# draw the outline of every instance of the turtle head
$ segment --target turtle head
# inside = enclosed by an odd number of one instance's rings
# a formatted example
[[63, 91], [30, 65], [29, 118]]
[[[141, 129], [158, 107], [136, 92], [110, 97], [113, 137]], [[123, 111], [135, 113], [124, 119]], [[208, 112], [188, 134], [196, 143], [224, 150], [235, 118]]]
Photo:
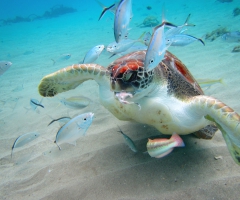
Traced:
[[111, 75], [110, 79], [111, 89], [115, 92], [119, 92], [123, 91], [134, 94], [137, 92], [147, 88], [152, 81], [153, 77], [153, 71], [146, 71], [144, 68], [144, 64], [143, 60], [139, 59], [124, 59], [120, 61], [122, 62], [115, 62], [109, 66], [110, 75]]

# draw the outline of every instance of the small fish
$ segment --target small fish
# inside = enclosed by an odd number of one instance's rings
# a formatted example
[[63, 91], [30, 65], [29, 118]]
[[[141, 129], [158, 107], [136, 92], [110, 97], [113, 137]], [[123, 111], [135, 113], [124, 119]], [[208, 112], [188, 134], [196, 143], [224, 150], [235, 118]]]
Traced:
[[221, 79], [197, 79], [198, 84], [202, 87], [208, 87], [212, 86], [212, 85], [217, 83], [224, 84], [225, 84], [223, 78], [219, 78]]
[[67, 60], [71, 58], [71, 54], [62, 54], [57, 60], [51, 59], [53, 62], [53, 66], [56, 62], [63, 61]]
[[103, 50], [104, 49], [104, 45], [98, 45], [94, 47], [87, 52], [83, 60], [83, 63], [92, 63], [96, 60], [97, 60], [99, 56]]
[[166, 44], [164, 31], [165, 25], [166, 25], [174, 27], [177, 27], [171, 24], [172, 23], [166, 22], [164, 21], [163, 23], [156, 27], [155, 28], [150, 41], [146, 54], [144, 62], [144, 68], [148, 70], [152, 70], [156, 67], [157, 67], [160, 62], [164, 59], [165, 53], [168, 47]]
[[29, 55], [33, 53], [34, 53], [34, 49], [32, 50], [28, 50], [23, 53], [23, 55]]
[[121, 41], [123, 39], [127, 37], [129, 29], [129, 24], [132, 18], [132, 1], [130, 0], [121, 0], [117, 7], [116, 14], [115, 12], [114, 27], [114, 34], [115, 40], [117, 43]]
[[183, 28], [187, 26], [196, 26], [193, 24], [188, 23], [188, 22], [190, 18], [191, 14], [189, 14], [184, 24], [179, 26], [174, 26], [174, 28], [171, 24], [171, 26], [166, 25], [168, 26], [165, 26], [169, 28], [169, 30], [167, 30], [165, 34], [167, 36], [165, 37], [170, 37], [174, 35], [180, 34], [180, 33], [184, 32]]
[[151, 35], [152, 36], [150, 32], [149, 32], [145, 33], [145, 34], [143, 38], [144, 43], [147, 47], [149, 44], [151, 39]]
[[167, 155], [176, 147], [184, 147], [185, 145], [183, 141], [179, 135], [175, 133], [170, 137], [172, 138], [168, 139], [155, 139], [153, 140], [149, 139], [147, 145], [147, 151], [151, 157], [160, 158], [161, 158]]
[[64, 143], [68, 143], [72, 144], [76, 146], [76, 140], [85, 135], [87, 130], [90, 126], [92, 124], [94, 113], [90, 112], [82, 114], [81, 114], [73, 118], [60, 128], [56, 135], [56, 139], [55, 139], [54, 143], [56, 143], [60, 151], [61, 149], [60, 145]]
[[107, 7], [100, 2], [101, 1], [95, 0], [103, 9], [103, 11], [102, 11], [98, 20], [99, 21], [108, 10], [115, 14], [116, 10], [116, 6], [117, 8], [116, 3], [112, 4], [111, 6]]
[[138, 152], [137, 148], [136, 148], [135, 144], [130, 137], [129, 137], [125, 134], [124, 134], [120, 128], [119, 126], [119, 130], [118, 133], [119, 131], [122, 135], [125, 141], [125, 142], [132, 151], [136, 153]]
[[190, 35], [184, 34], [177, 34], [175, 35], [171, 35], [173, 36], [166, 37], [166, 45], [175, 46], [185, 46], [190, 44], [196, 41], [198, 41], [202, 43], [204, 46], [205, 44], [202, 39], [198, 38], [195, 37]]
[[11, 67], [12, 63], [8, 61], [0, 61], [0, 75], [1, 75], [5, 72]]
[[81, 109], [86, 107], [90, 104], [91, 100], [89, 98], [82, 96], [74, 96], [66, 99], [65, 98], [59, 101], [62, 103], [62, 104], [70, 108], [75, 109]]
[[57, 121], [59, 122], [66, 123], [72, 119], [69, 117], [61, 117], [57, 119], [53, 119], [48, 125], [48, 126]]
[[240, 31], [234, 31], [232, 32], [228, 32], [222, 35], [222, 39], [228, 42], [240, 42]]
[[119, 54], [126, 51], [131, 47], [137, 42], [143, 42], [142, 37], [143, 37], [145, 33], [144, 33], [139, 37], [140, 38], [136, 40], [128, 39], [122, 39], [119, 43], [115, 42], [110, 43], [107, 47], [106, 50], [111, 53], [115, 55], [118, 54]]
[[11, 159], [12, 157], [14, 148], [22, 147], [23, 146], [30, 142], [39, 137], [40, 134], [36, 132], [29, 132], [31, 133], [27, 133], [22, 135], [17, 138], [13, 144], [11, 154]]
[[30, 99], [30, 103], [32, 110], [36, 110], [36, 109], [38, 106], [43, 108], [45, 107], [41, 104], [42, 103], [35, 99]]
[[136, 104], [139, 108], [140, 111], [141, 109], [141, 107], [139, 103], [131, 102], [127, 101], [126, 99], [130, 97], [131, 98], [133, 98], [133, 95], [130, 93], [128, 93], [123, 91], [121, 92], [116, 92], [115, 94], [115, 98], [116, 96], [119, 101], [120, 102], [124, 104]]

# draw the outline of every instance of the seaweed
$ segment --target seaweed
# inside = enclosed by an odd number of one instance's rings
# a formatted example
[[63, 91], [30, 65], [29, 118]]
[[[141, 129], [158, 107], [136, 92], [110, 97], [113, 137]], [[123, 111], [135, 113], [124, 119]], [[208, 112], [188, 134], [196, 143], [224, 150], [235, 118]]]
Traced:
[[228, 32], [227, 28], [223, 27], [219, 27], [221, 28], [218, 28], [214, 30], [210, 33], [207, 33], [205, 37], [206, 41], [207, 40], [213, 41], [224, 34]]
[[46, 11], [43, 16], [45, 18], [49, 18], [60, 17], [58, 16], [63, 15], [69, 13], [77, 12], [77, 10], [73, 8], [64, 6], [62, 5], [57, 5], [53, 7], [49, 10], [51, 11]]
[[240, 45], [236, 46], [235, 46], [232, 51], [233, 52], [240, 52]]
[[45, 11], [43, 15], [39, 16], [35, 14], [32, 14], [27, 17], [18, 16], [14, 16], [16, 17], [12, 19], [1, 19], [0, 22], [0, 26], [13, 24], [14, 23], [27, 22], [31, 22], [37, 20], [53, 18], [60, 17], [58, 16], [64, 15], [70, 13], [77, 12], [77, 10], [73, 8], [62, 5], [55, 5], [57, 6], [53, 6], [49, 11]]
[[240, 15], [240, 7], [239, 9], [238, 7], [234, 9], [233, 12], [233, 16], [235, 17], [239, 15]]

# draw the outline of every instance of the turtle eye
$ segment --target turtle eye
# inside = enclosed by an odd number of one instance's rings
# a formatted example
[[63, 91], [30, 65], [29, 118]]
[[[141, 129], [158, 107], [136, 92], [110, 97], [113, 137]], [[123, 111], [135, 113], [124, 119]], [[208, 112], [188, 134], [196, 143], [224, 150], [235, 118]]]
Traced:
[[135, 77], [133, 75], [135, 74], [131, 71], [124, 73], [123, 77], [123, 81], [130, 81]]

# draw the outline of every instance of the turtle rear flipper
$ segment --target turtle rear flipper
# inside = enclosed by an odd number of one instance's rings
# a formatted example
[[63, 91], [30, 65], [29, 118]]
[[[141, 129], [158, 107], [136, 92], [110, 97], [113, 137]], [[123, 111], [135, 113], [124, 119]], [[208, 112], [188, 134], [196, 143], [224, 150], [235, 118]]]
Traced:
[[106, 83], [107, 80], [108, 82], [108, 77], [109, 73], [107, 69], [99, 65], [95, 64], [77, 64], [70, 66], [57, 71], [44, 77], [41, 81], [38, 87], [39, 92], [41, 96], [48, 97], [52, 97], [58, 94], [58, 93], [65, 92], [69, 90], [74, 89], [79, 85], [85, 81], [92, 79], [96, 81], [99, 85]]
[[212, 124], [211, 125], [207, 125], [207, 126], [203, 128], [198, 131], [193, 133], [196, 136], [201, 139], [212, 139], [218, 129], [216, 125]]
[[216, 125], [220, 130], [221, 131], [226, 143], [229, 151], [235, 162], [240, 166], [240, 116], [232, 109], [225, 104], [215, 98], [201, 95], [198, 96], [192, 97], [191, 102], [195, 108], [197, 108], [199, 114], [203, 114], [204, 117], [209, 120], [215, 123]]

